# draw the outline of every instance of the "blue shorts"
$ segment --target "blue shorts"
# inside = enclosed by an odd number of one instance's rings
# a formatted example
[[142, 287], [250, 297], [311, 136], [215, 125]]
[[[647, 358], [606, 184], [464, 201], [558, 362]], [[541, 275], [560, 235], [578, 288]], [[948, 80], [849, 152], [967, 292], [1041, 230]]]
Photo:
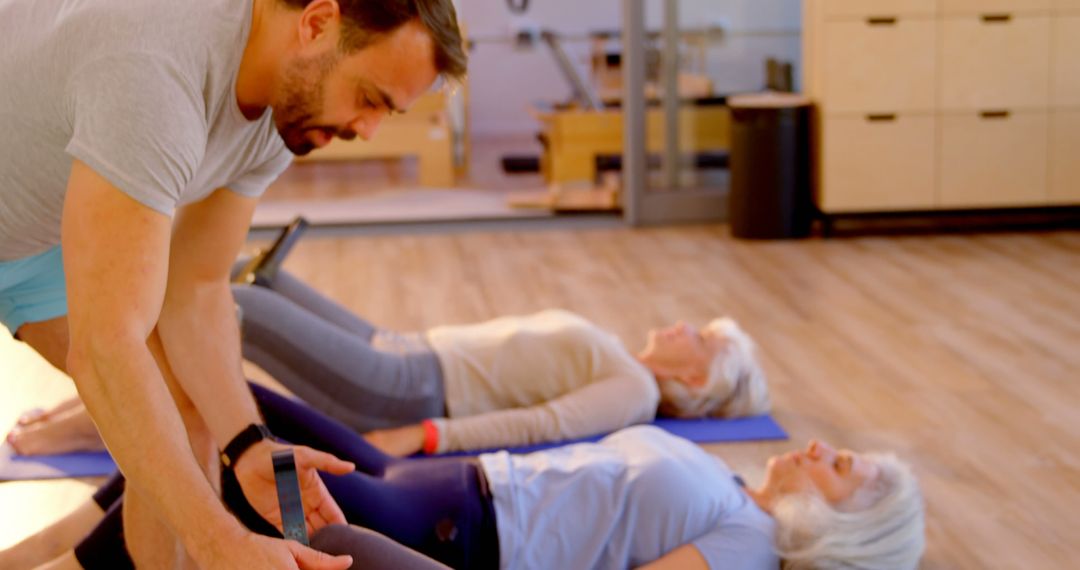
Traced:
[[14, 335], [24, 323], [47, 321], [67, 314], [67, 300], [61, 248], [57, 246], [47, 251], [31, 257], [8, 261], [0, 261], [0, 322]]

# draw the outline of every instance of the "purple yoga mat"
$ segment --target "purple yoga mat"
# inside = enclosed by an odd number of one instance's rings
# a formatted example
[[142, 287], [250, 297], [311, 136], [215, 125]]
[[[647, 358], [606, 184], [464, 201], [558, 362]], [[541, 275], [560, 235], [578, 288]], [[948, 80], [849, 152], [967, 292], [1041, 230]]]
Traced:
[[[715, 443], [745, 441], [786, 440], [788, 436], [781, 426], [769, 415], [732, 419], [685, 419], [663, 418], [656, 419], [651, 425], [659, 427], [673, 434], [697, 443]], [[601, 434], [591, 437], [568, 441], [506, 448], [510, 453], [527, 453], [577, 443], [598, 441], [609, 434]], [[494, 449], [449, 453], [445, 455], [452, 456], [476, 455], [497, 450]]]
[[53, 479], [60, 478], [105, 476], [113, 473], [118, 469], [108, 453], [104, 451], [94, 452], [83, 452], [29, 457], [17, 455], [8, 443], [0, 447], [0, 481]]
[[[116, 471], [116, 465], [106, 451], [29, 457], [17, 456], [6, 443], [0, 449], [0, 481], [85, 477], [109, 475]], [[676, 435], [698, 443], [713, 443], [743, 441], [788, 440], [788, 435], [770, 415], [733, 419], [679, 419], [663, 418], [655, 420], [652, 424]], [[596, 442], [608, 434], [601, 434], [592, 437], [576, 440], [519, 447], [507, 448], [511, 453], [525, 453], [582, 442]], [[447, 455], [475, 455], [496, 450], [480, 450], [469, 452], [452, 453]]]

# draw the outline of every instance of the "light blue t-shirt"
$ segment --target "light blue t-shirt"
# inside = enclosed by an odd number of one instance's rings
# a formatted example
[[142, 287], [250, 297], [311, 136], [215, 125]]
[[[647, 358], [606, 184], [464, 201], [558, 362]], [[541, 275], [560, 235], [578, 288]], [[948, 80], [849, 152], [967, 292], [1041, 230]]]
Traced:
[[735, 481], [731, 470], [719, 459], [690, 442], [652, 426], [636, 426], [619, 431], [594, 444], [581, 444], [524, 455], [511, 455], [505, 452], [479, 456], [494, 497], [502, 569], [621, 569], [637, 567], [657, 559], [684, 544], [694, 544], [713, 570], [777, 570], [780, 561], [773, 548], [773, 519], [758, 508]]

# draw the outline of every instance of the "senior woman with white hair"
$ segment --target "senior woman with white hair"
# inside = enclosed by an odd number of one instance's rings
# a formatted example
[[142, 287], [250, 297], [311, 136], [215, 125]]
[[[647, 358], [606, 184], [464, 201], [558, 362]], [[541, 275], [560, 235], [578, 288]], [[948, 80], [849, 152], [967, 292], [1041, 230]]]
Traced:
[[[546, 569], [550, 568], [683, 570], [710, 569], [774, 570], [782, 565], [789, 568], [895, 570], [916, 568], [924, 548], [924, 509], [917, 482], [910, 469], [892, 454], [860, 454], [812, 441], [803, 449], [769, 459], [762, 484], [748, 489], [723, 461], [696, 445], [650, 425], [623, 429], [593, 444], [579, 444], [522, 455], [497, 452], [474, 458], [394, 458], [378, 451], [350, 429], [299, 402], [257, 387], [254, 394], [268, 425], [277, 436], [355, 462], [356, 472], [322, 478], [350, 523], [384, 535], [403, 547], [378, 546], [382, 567], [403, 570], [438, 567], [430, 560], [417, 558], [407, 547], [453, 568]], [[107, 560], [110, 568], [125, 568], [120, 513], [115, 503], [96, 530], [48, 568], [92, 568]], [[259, 516], [277, 520], [274, 513], [257, 513], [245, 505], [238, 487], [226, 485], [224, 498], [247, 526], [272, 534], [278, 532]], [[345, 532], [333, 531], [332, 540], [318, 534], [312, 544], [329, 554], [352, 554], [358, 568], [366, 555]]]
[[[730, 318], [716, 319], [700, 329], [681, 323], [648, 332], [644, 348], [631, 354], [618, 338], [572, 312], [557, 310], [504, 317], [477, 324], [435, 327], [423, 333], [399, 333], [379, 328], [353, 314], [283, 271], [267, 286], [234, 286], [233, 295], [241, 311], [243, 354], [311, 406], [355, 429], [381, 450], [396, 456], [509, 447], [582, 438], [653, 420], [658, 413], [675, 417], [737, 417], [766, 413], [769, 408], [768, 389], [750, 337]], [[50, 428], [68, 421], [68, 417], [52, 421], [38, 417], [17, 427], [8, 438], [18, 452], [30, 454], [66, 451], [96, 435], [87, 416], [83, 426], [62, 434]]]

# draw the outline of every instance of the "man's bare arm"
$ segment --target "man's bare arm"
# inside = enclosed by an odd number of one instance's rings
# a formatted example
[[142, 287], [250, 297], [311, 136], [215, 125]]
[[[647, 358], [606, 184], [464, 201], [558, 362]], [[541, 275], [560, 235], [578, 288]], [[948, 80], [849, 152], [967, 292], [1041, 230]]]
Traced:
[[258, 412], [242, 375], [239, 331], [234, 303], [229, 284], [230, 270], [245, 239], [256, 201], [221, 188], [202, 201], [180, 209], [174, 222], [166, 292], [158, 324], [158, 330], [170, 365], [179, 383], [201, 413], [220, 449], [249, 424], [259, 422]]
[[[249, 424], [260, 420], [241, 368], [239, 329], [228, 277], [244, 238], [257, 201], [220, 188], [204, 200], [186, 207], [178, 213], [173, 230], [167, 290], [157, 329], [174, 379], [194, 404], [220, 449]], [[345, 523], [344, 516], [317, 475], [315, 469], [338, 473], [352, 471], [352, 465], [322, 453], [297, 447], [295, 451], [302, 484], [301, 488], [305, 510], [314, 531], [329, 523]], [[272, 451], [283, 445], [264, 440], [242, 455], [234, 470], [249, 502], [264, 518], [280, 527], [280, 514], [270, 458]]]
[[[62, 227], [71, 337], [68, 368], [104, 440], [130, 482], [129, 490], [148, 502], [202, 568], [244, 568], [341, 570], [352, 564], [349, 557], [330, 557], [296, 543], [252, 534], [226, 512], [194, 458], [178, 410], [147, 344], [162, 308], [166, 285], [172, 220], [137, 203], [81, 162], [76, 161], [70, 176]], [[316, 468], [339, 473], [351, 470], [352, 465], [306, 448], [297, 448], [297, 464], [325, 504], [316, 505], [316, 512], [323, 521], [340, 513], [315, 474]], [[264, 498], [274, 494], [272, 479], [255, 493]]]
[[224, 510], [192, 455], [182, 421], [146, 343], [162, 307], [165, 289], [171, 220], [128, 197], [79, 161], [72, 168], [62, 221], [64, 260], [69, 304], [70, 348], [67, 367], [109, 450], [136, 491], [150, 503], [190, 551], [206, 549], [221, 538], [243, 534], [242, 526]]

